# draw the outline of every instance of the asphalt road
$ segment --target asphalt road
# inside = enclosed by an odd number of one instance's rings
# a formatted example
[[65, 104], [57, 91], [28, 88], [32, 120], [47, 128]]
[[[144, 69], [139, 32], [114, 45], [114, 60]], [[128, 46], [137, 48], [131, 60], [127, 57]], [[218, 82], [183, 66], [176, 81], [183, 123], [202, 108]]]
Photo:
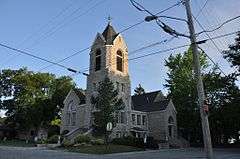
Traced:
[[[67, 152], [58, 150], [50, 150], [35, 148], [8, 147], [0, 146], [0, 159], [112, 159], [110, 158], [119, 159], [205, 159], [204, 154], [202, 150], [198, 149], [188, 149], [182, 150], [184, 149], [173, 150], [175, 149], [167, 150], [159, 150], [139, 152], [121, 153], [116, 154], [98, 155], [92, 155], [76, 153]], [[215, 159], [240, 159], [240, 149], [214, 149]]]

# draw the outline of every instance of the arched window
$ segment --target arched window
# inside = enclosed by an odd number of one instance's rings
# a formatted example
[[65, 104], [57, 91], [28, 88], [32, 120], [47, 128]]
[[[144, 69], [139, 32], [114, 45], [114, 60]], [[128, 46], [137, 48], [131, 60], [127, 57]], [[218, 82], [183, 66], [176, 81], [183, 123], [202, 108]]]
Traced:
[[67, 122], [67, 125], [73, 125], [73, 127], [76, 123], [76, 104], [75, 106], [72, 99], [68, 104], [67, 108], [67, 112], [66, 116], [67, 120], [66, 118]]
[[168, 134], [170, 138], [173, 138], [174, 136], [174, 120], [172, 116], [171, 115], [168, 119]]
[[116, 62], [117, 70], [123, 72], [123, 53], [119, 50], [117, 51]]
[[71, 112], [73, 108], [73, 100], [72, 100], [68, 103], [67, 110], [67, 111]]
[[173, 124], [174, 122], [174, 120], [172, 116], [170, 116], [168, 120], [169, 125], [170, 124]]
[[95, 57], [95, 71], [97, 71], [101, 69], [101, 50], [99, 49], [97, 49]]

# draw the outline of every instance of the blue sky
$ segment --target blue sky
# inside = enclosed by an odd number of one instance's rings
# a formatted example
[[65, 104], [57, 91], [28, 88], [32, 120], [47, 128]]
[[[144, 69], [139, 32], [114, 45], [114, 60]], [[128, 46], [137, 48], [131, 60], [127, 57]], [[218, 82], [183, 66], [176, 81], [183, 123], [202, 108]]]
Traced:
[[[83, 49], [91, 45], [97, 32], [102, 32], [107, 24], [107, 18], [109, 15], [113, 18], [112, 23], [117, 32], [141, 20], [146, 16], [146, 13], [140, 12], [133, 7], [128, 0], [50, 0], [23, 0], [19, 1], [15, 0], [1, 0], [0, 3], [0, 42], [24, 50], [53, 61], [60, 59], [72, 54], [76, 51]], [[164, 65], [164, 61], [170, 54], [181, 53], [186, 49], [180, 49], [178, 50], [140, 59], [129, 63], [130, 75], [133, 89], [140, 82], [147, 91], [157, 90], [162, 89], [166, 94], [167, 90], [164, 87], [167, 69]], [[240, 0], [209, 0], [205, 8], [198, 18], [205, 28], [209, 29], [213, 28], [228, 19], [235, 16], [240, 15], [239, 5], [240, 7]], [[159, 28], [154, 22], [150, 23], [144, 23], [123, 33], [129, 52], [151, 43], [160, 41], [170, 37]], [[0, 47], [0, 69], [7, 69], [5, 68], [16, 69], [26, 66], [29, 70], [37, 71], [49, 64], [24, 55], [19, 55], [14, 52]], [[210, 41], [201, 47], [212, 57], [215, 62], [219, 63], [220, 67], [227, 73], [232, 71], [228, 64]], [[89, 61], [89, 50], [88, 50], [62, 63], [67, 66], [79, 70], [88, 67]], [[166, 8], [177, 2], [177, 0], [137, 0], [154, 13]], [[131, 57], [153, 52], [188, 43], [188, 39], [178, 38], [168, 43], [156, 46], [135, 54]], [[239, 19], [226, 25], [223, 28], [209, 35], [214, 36], [240, 30]], [[180, 5], [164, 13], [163, 15], [174, 16], [184, 18], [186, 17], [184, 7]], [[168, 24], [180, 32], [187, 32], [187, 27], [183, 22], [168, 20], [163, 20]], [[53, 66], [41, 72], [50, 72], [59, 75], [70, 75], [71, 73], [57, 66]], [[234, 35], [216, 41], [216, 43], [221, 50], [226, 49], [228, 44], [233, 42]], [[192, 0], [191, 5], [195, 16], [206, 0]], [[86, 88], [86, 77], [80, 75], [74, 76], [74, 81], [82, 88]], [[200, 27], [196, 26], [196, 32], [201, 31]], [[204, 35], [197, 38], [200, 39], [206, 38]]]

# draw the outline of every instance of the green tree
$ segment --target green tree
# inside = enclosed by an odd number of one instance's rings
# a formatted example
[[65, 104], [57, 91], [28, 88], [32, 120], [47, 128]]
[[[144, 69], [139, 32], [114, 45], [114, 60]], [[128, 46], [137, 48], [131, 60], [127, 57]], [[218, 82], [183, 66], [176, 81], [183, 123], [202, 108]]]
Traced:
[[[177, 110], [178, 127], [180, 128], [183, 137], [187, 138], [190, 142], [199, 141], [201, 140], [201, 129], [200, 131], [201, 126], [199, 113], [199, 109], [197, 105], [197, 100], [196, 83], [194, 78], [193, 69], [193, 63], [192, 52], [190, 48], [189, 50], [182, 55], [178, 54], [175, 56], [171, 55], [165, 62], [165, 66], [167, 66], [169, 70], [168, 75], [167, 84], [165, 84], [169, 91], [169, 98], [172, 98], [174, 104]], [[206, 69], [209, 65], [207, 62], [206, 57], [202, 52], [200, 58], [201, 67], [202, 71]]]
[[224, 55], [224, 59], [225, 57], [228, 61], [232, 63], [232, 67], [236, 67], [238, 70], [238, 76], [240, 72], [240, 30], [237, 34], [237, 37], [235, 39], [235, 43], [231, 45], [229, 45], [229, 50], [223, 51]]
[[36, 73], [29, 71], [25, 68], [17, 70], [3, 70], [0, 75], [1, 87], [1, 105], [0, 109], [6, 110], [7, 120], [6, 118], [7, 123], [15, 128], [27, 130], [31, 128], [35, 128], [37, 130], [39, 127], [48, 126], [53, 119], [59, 118], [59, 111], [63, 104], [62, 104], [65, 97], [70, 89], [75, 86], [71, 79], [68, 77], [62, 77], [56, 78], [55, 75], [47, 73]]
[[144, 89], [141, 85], [140, 83], [134, 90], [134, 95], [138, 95], [145, 94], [145, 90]]
[[[205, 94], [206, 98], [209, 102], [209, 118], [210, 126], [212, 134], [213, 142], [217, 144], [222, 144], [223, 135], [226, 142], [229, 137], [236, 137], [236, 133], [239, 129], [239, 115], [240, 117], [239, 110], [240, 108], [236, 106], [239, 101], [239, 89], [236, 85], [234, 75], [222, 76], [217, 69], [217, 67], [210, 68], [207, 60], [205, 55], [202, 52], [200, 58], [201, 64], [203, 81], [205, 90]], [[178, 121], [178, 125], [183, 136], [187, 138], [191, 143], [197, 142], [202, 140], [201, 123], [200, 121], [199, 108], [197, 104], [197, 98], [196, 83], [194, 79], [192, 55], [192, 51], [188, 51], [183, 54], [184, 55], [178, 54], [175, 56], [170, 56], [166, 62], [166, 65], [169, 69], [168, 77], [166, 86], [169, 90], [169, 97], [172, 98], [178, 113], [177, 115]], [[235, 121], [236, 124], [231, 124], [229, 123]]]
[[209, 120], [211, 128], [212, 138], [214, 144], [218, 144], [227, 143], [229, 138], [238, 138], [237, 135], [238, 130], [240, 130], [240, 108], [237, 103], [239, 102], [240, 98], [240, 91], [238, 87], [235, 83], [236, 79], [234, 75], [222, 76], [214, 67], [213, 71], [209, 72], [204, 75], [204, 84], [206, 97], [208, 100], [210, 112], [209, 115]]
[[98, 95], [94, 97], [93, 95], [92, 99], [92, 103], [93, 103], [96, 110], [96, 111], [94, 114], [94, 125], [96, 133], [96, 134], [103, 135], [105, 134], [105, 138], [106, 136], [106, 126], [108, 122], [112, 122], [115, 127], [116, 119], [116, 115], [120, 110], [124, 109], [124, 104], [121, 98], [118, 97], [118, 93], [117, 89], [115, 89], [113, 84], [110, 80], [109, 78], [105, 78], [104, 81], [101, 82], [97, 90], [98, 91]]

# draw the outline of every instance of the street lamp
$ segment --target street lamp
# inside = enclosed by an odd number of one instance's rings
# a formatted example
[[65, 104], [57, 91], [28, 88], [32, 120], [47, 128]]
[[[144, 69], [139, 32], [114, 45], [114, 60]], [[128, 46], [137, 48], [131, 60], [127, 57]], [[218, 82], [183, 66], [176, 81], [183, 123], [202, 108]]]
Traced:
[[159, 18], [164, 18], [176, 20], [182, 21], [188, 23], [188, 21], [184, 19], [176, 17], [166, 16], [160, 16], [152, 15], [154, 16], [149, 16], [145, 17], [145, 21], [148, 22], [152, 21], [153, 20], [157, 20]]
[[156, 20], [156, 23], [167, 33], [171, 35], [176, 37], [180, 36], [190, 38], [190, 36], [180, 33], [175, 30], [163, 22], [158, 19], [160, 18], [164, 18], [177, 20], [182, 21], [188, 23], [187, 20], [181, 18], [166, 16], [160, 16], [153, 15], [145, 17], [145, 21], [148, 22], [153, 21], [151, 20]]

